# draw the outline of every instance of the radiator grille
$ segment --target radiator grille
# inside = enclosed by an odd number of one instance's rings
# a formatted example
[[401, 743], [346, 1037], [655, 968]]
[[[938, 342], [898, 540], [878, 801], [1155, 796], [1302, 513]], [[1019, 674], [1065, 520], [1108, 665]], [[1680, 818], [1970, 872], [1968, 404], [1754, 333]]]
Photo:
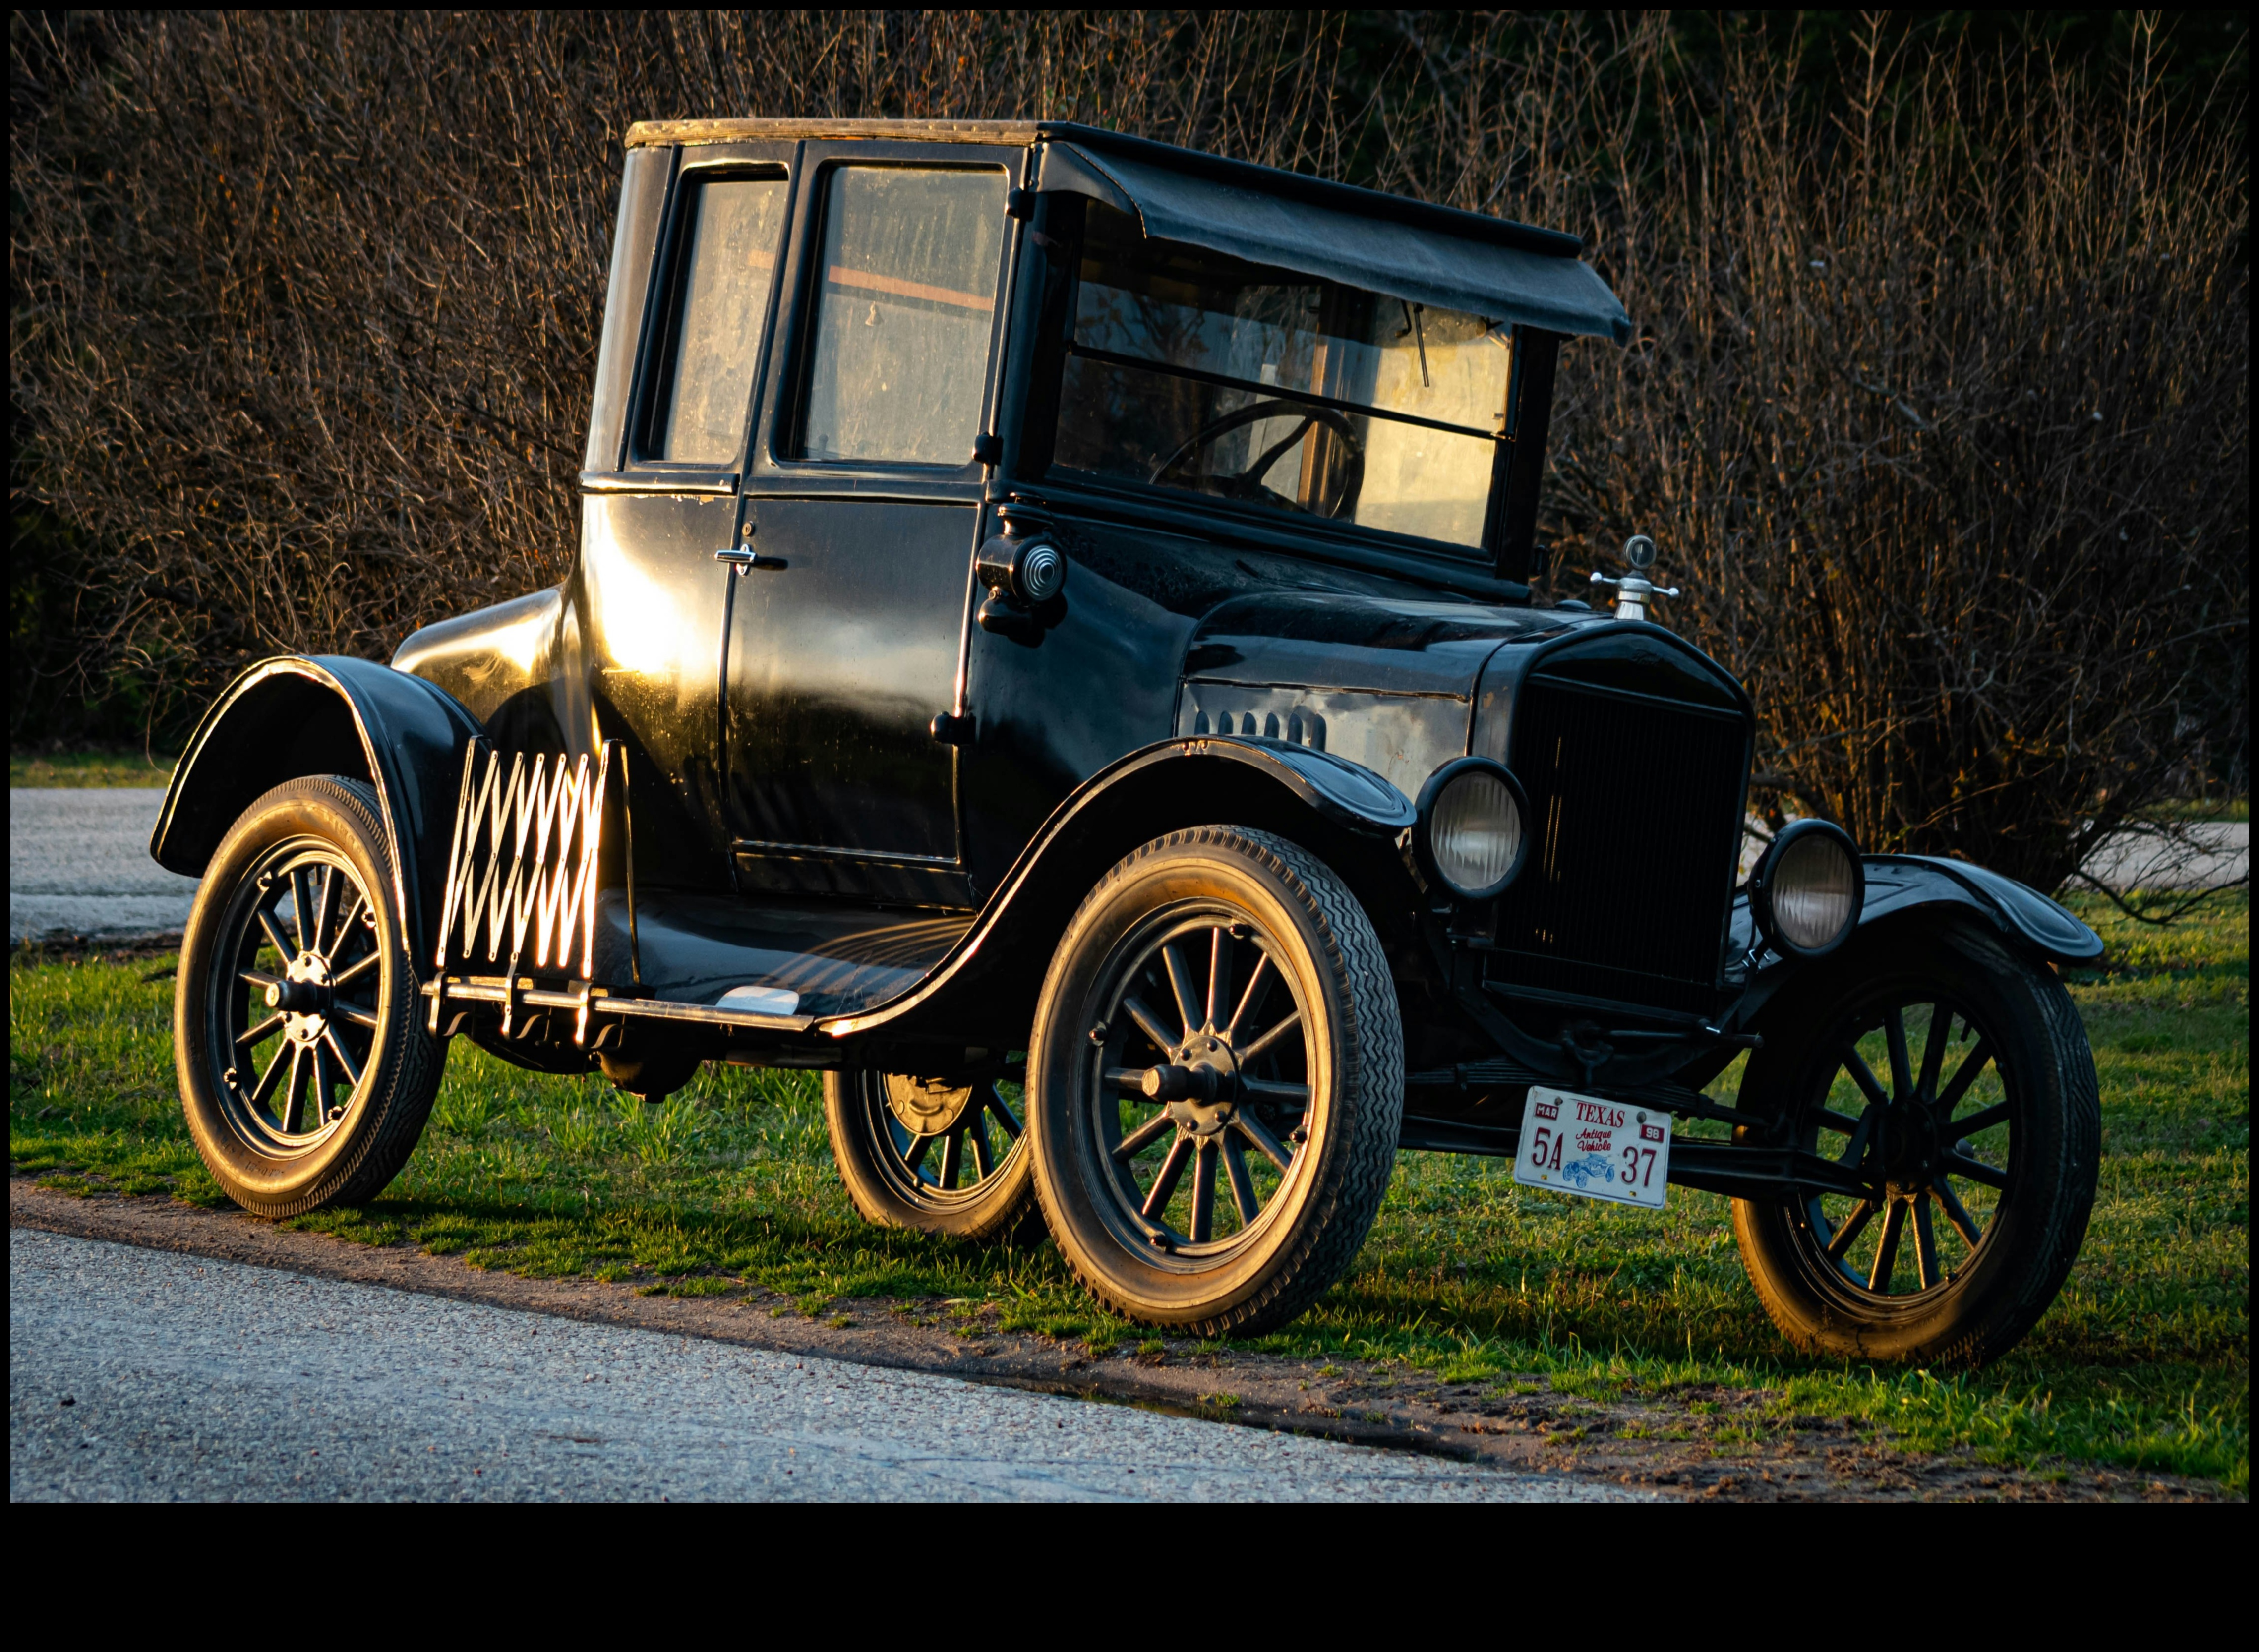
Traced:
[[1525, 872], [1502, 900], [1492, 978], [1557, 991], [1694, 1011], [1707, 1009], [1716, 985], [1737, 850], [1748, 748], [1748, 727], [1741, 716], [1643, 696], [1613, 694], [1536, 675], [1524, 686], [1515, 714], [1512, 765], [1529, 794], [1536, 836]]

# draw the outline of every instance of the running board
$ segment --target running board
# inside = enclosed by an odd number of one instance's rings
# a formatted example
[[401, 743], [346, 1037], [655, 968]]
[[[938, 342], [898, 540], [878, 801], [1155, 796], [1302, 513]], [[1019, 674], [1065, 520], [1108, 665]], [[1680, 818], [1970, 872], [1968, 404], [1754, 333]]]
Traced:
[[502, 1011], [501, 1031], [509, 1036], [519, 1010], [562, 1010], [574, 1013], [574, 1043], [586, 1046], [590, 1015], [662, 1021], [729, 1029], [798, 1036], [808, 1033], [816, 1018], [802, 1015], [786, 1015], [619, 994], [586, 982], [567, 989], [543, 988], [531, 978], [440, 975], [420, 989], [431, 1001], [429, 1026], [436, 1035], [448, 1004], [501, 1005]]

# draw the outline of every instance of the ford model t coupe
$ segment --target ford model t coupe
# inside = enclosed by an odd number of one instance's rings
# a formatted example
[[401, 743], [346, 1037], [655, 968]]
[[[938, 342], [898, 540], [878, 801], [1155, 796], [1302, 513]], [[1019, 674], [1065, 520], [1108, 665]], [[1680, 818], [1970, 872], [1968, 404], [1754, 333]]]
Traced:
[[[1982, 1361], [2016, 1342], [2054, 1299], [2080, 1246], [2098, 1173], [2097, 1086], [2082, 1027], [2052, 965], [2095, 957], [2095, 935], [2037, 893], [1965, 864], [1862, 852], [1832, 823], [1794, 823], [1737, 888], [1755, 720], [1741, 684], [1653, 617], [1652, 545], [1633, 540], [1609, 610], [1532, 604], [1536, 509], [1558, 347], [1631, 330], [1574, 238], [1071, 125], [713, 120], [631, 131], [588, 437], [578, 554], [562, 585], [416, 632], [390, 662], [278, 658], [245, 673], [210, 709], [172, 785], [152, 852], [202, 883], [178, 974], [175, 1052], [187, 1116], [205, 1162], [239, 1205], [277, 1217], [375, 1194], [417, 1143], [455, 1036], [521, 1064], [666, 1095], [710, 1060], [819, 1069], [837, 1166], [866, 1218], [960, 1237], [1048, 1231], [1092, 1293], [1132, 1321], [1215, 1335], [1279, 1326], [1309, 1305], [1358, 1254], [1401, 1148], [1501, 1156], [1527, 1185], [1652, 1207], [1672, 1184], [1728, 1194], [1747, 1269], [1781, 1331], [1801, 1349], [1879, 1358]], [[1732, 1100], [1704, 1093], [1745, 1057]]]

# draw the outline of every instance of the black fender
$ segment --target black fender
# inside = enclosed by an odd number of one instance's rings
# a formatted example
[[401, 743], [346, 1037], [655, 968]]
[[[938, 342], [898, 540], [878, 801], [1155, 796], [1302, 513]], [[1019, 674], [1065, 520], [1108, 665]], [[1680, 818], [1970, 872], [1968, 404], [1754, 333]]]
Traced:
[[[1962, 861], [1913, 855], [1863, 855], [1865, 889], [1856, 931], [1846, 945], [1856, 945], [1860, 936], [1902, 924], [1975, 917], [1996, 933], [2012, 948], [2038, 960], [2065, 965], [2092, 965], [2106, 948], [2098, 934], [2060, 904], [2013, 879]], [[1767, 951], [1723, 1022], [1735, 1029], [1763, 1032], [1764, 1008], [1778, 993], [1816, 965]], [[1745, 893], [1736, 897], [1733, 915], [1733, 955], [1745, 958], [1760, 943]], [[1708, 1058], [1688, 1071], [1710, 1071]], [[1714, 1064], [1720, 1071], [1730, 1057], [1729, 1051]]]
[[2095, 931], [2057, 902], [2017, 880], [1966, 862], [1906, 854], [1863, 856], [1866, 891], [1860, 917], [1860, 929], [1925, 908], [1959, 907], [1978, 913], [2015, 949], [2059, 965], [2091, 965], [2102, 956], [2106, 944]]
[[1417, 894], [1396, 842], [1416, 818], [1413, 804], [1381, 775], [1342, 758], [1287, 742], [1251, 737], [1207, 736], [1169, 739], [1132, 751], [1088, 779], [1058, 806], [1016, 860], [963, 939], [917, 986], [881, 1005], [818, 1023], [817, 1031], [839, 1038], [871, 1035], [940, 1042], [990, 1040], [1013, 1048], [1023, 1039], [1058, 936], [1093, 886], [1124, 855], [1171, 830], [1206, 824], [1230, 824], [1275, 832], [1311, 850], [1345, 879], [1380, 925], [1399, 911], [1410, 917]]
[[368, 782], [378, 796], [394, 867], [394, 902], [415, 958], [428, 958], [437, 929], [466, 744], [482, 731], [475, 717], [443, 688], [382, 665], [348, 657], [278, 657], [252, 666], [232, 683], [204, 714], [175, 773], [152, 837], [151, 856], [169, 871], [200, 877], [229, 829], [253, 801], [275, 786], [306, 775], [337, 774]]

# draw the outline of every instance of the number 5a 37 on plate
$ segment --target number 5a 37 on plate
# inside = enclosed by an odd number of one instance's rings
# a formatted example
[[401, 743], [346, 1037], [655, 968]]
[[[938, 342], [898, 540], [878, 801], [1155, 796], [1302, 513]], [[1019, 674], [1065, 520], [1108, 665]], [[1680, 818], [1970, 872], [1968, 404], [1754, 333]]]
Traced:
[[1513, 1176], [1518, 1183], [1593, 1199], [1660, 1208], [1665, 1203], [1671, 1141], [1670, 1115], [1610, 1100], [1534, 1086], [1528, 1093]]

